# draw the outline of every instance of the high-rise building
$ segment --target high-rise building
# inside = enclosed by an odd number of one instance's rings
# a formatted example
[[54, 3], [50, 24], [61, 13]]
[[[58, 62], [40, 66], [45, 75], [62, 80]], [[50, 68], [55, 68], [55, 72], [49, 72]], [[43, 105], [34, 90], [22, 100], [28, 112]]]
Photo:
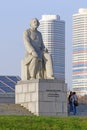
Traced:
[[65, 22], [62, 20], [60, 20], [60, 16], [58, 15], [42, 15], [42, 19], [40, 21], [40, 30], [42, 34], [43, 40], [44, 43], [46, 47], [49, 51], [50, 54], [52, 54], [53, 63], [54, 75], [56, 78], [61, 79], [65, 81]]
[[73, 39], [72, 37], [73, 47], [72, 62], [73, 65], [72, 68], [73, 72], [72, 77], [72, 84], [73, 90], [77, 92], [78, 94], [82, 95], [87, 94], [87, 9], [81, 8], [80, 8], [78, 12], [78, 13], [73, 15], [73, 23], [72, 28], [73, 32], [72, 35]]

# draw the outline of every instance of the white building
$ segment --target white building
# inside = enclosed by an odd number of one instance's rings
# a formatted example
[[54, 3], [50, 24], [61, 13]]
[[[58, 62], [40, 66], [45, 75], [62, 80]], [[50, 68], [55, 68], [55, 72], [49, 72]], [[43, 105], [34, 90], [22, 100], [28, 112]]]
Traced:
[[73, 27], [72, 25], [73, 33], [73, 47], [72, 62], [73, 66], [72, 68], [73, 72], [72, 77], [72, 84], [73, 90], [77, 92], [78, 94], [82, 95], [86, 94], [87, 96], [87, 9], [82, 8], [80, 9], [79, 9], [78, 13], [73, 15]]
[[45, 45], [48, 49], [50, 54], [52, 54], [53, 64], [54, 74], [56, 78], [60, 79], [65, 80], [65, 22], [62, 20], [60, 20], [60, 16], [58, 15], [42, 15], [42, 19], [40, 21], [40, 30], [42, 34], [43, 38], [43, 41]]

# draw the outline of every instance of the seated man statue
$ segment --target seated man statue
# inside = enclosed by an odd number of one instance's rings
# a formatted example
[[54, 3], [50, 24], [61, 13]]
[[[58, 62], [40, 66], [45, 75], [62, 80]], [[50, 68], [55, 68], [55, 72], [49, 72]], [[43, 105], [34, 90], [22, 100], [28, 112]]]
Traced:
[[30, 23], [30, 28], [25, 31], [24, 32], [23, 36], [24, 40], [24, 44], [26, 49], [26, 53], [23, 61], [24, 66], [27, 67], [27, 71], [26, 74], [27, 76], [26, 75], [27, 79], [25, 80], [36, 79], [54, 79], [53, 72], [52, 60], [51, 56], [48, 52], [48, 51], [45, 47], [43, 43], [42, 36], [41, 34], [37, 29], [40, 23], [39, 23], [38, 19], [35, 18], [31, 20]]

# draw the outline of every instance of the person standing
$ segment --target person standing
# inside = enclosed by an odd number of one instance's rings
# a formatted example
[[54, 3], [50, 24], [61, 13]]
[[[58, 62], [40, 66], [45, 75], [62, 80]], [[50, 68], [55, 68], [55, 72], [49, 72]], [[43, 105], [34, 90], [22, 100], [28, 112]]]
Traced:
[[68, 97], [69, 109], [69, 113], [73, 111], [72, 105], [72, 101], [71, 97], [73, 93], [71, 90], [70, 93]]
[[77, 105], [74, 103], [77, 102], [78, 104], [78, 98], [75, 91], [74, 93], [73, 91], [72, 97], [71, 95], [72, 105], [73, 115], [76, 115], [77, 113]]

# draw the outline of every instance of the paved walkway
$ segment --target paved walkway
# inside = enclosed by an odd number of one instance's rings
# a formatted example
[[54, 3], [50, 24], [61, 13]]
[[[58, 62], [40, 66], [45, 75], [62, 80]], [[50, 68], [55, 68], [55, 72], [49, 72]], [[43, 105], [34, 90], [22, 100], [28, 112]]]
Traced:
[[[77, 112], [76, 116], [81, 116], [86, 117], [87, 115], [87, 104], [83, 103], [79, 103], [78, 107], [77, 108]], [[69, 116], [73, 116], [73, 115], [72, 111], [69, 115]]]
[[[0, 103], [0, 115], [34, 115], [25, 108], [21, 106], [16, 104], [12, 104]], [[81, 116], [86, 117], [87, 115], [87, 104], [85, 103], [79, 103], [79, 106], [77, 108], [77, 115], [75, 116]], [[70, 113], [69, 116], [73, 116], [73, 113]]]

